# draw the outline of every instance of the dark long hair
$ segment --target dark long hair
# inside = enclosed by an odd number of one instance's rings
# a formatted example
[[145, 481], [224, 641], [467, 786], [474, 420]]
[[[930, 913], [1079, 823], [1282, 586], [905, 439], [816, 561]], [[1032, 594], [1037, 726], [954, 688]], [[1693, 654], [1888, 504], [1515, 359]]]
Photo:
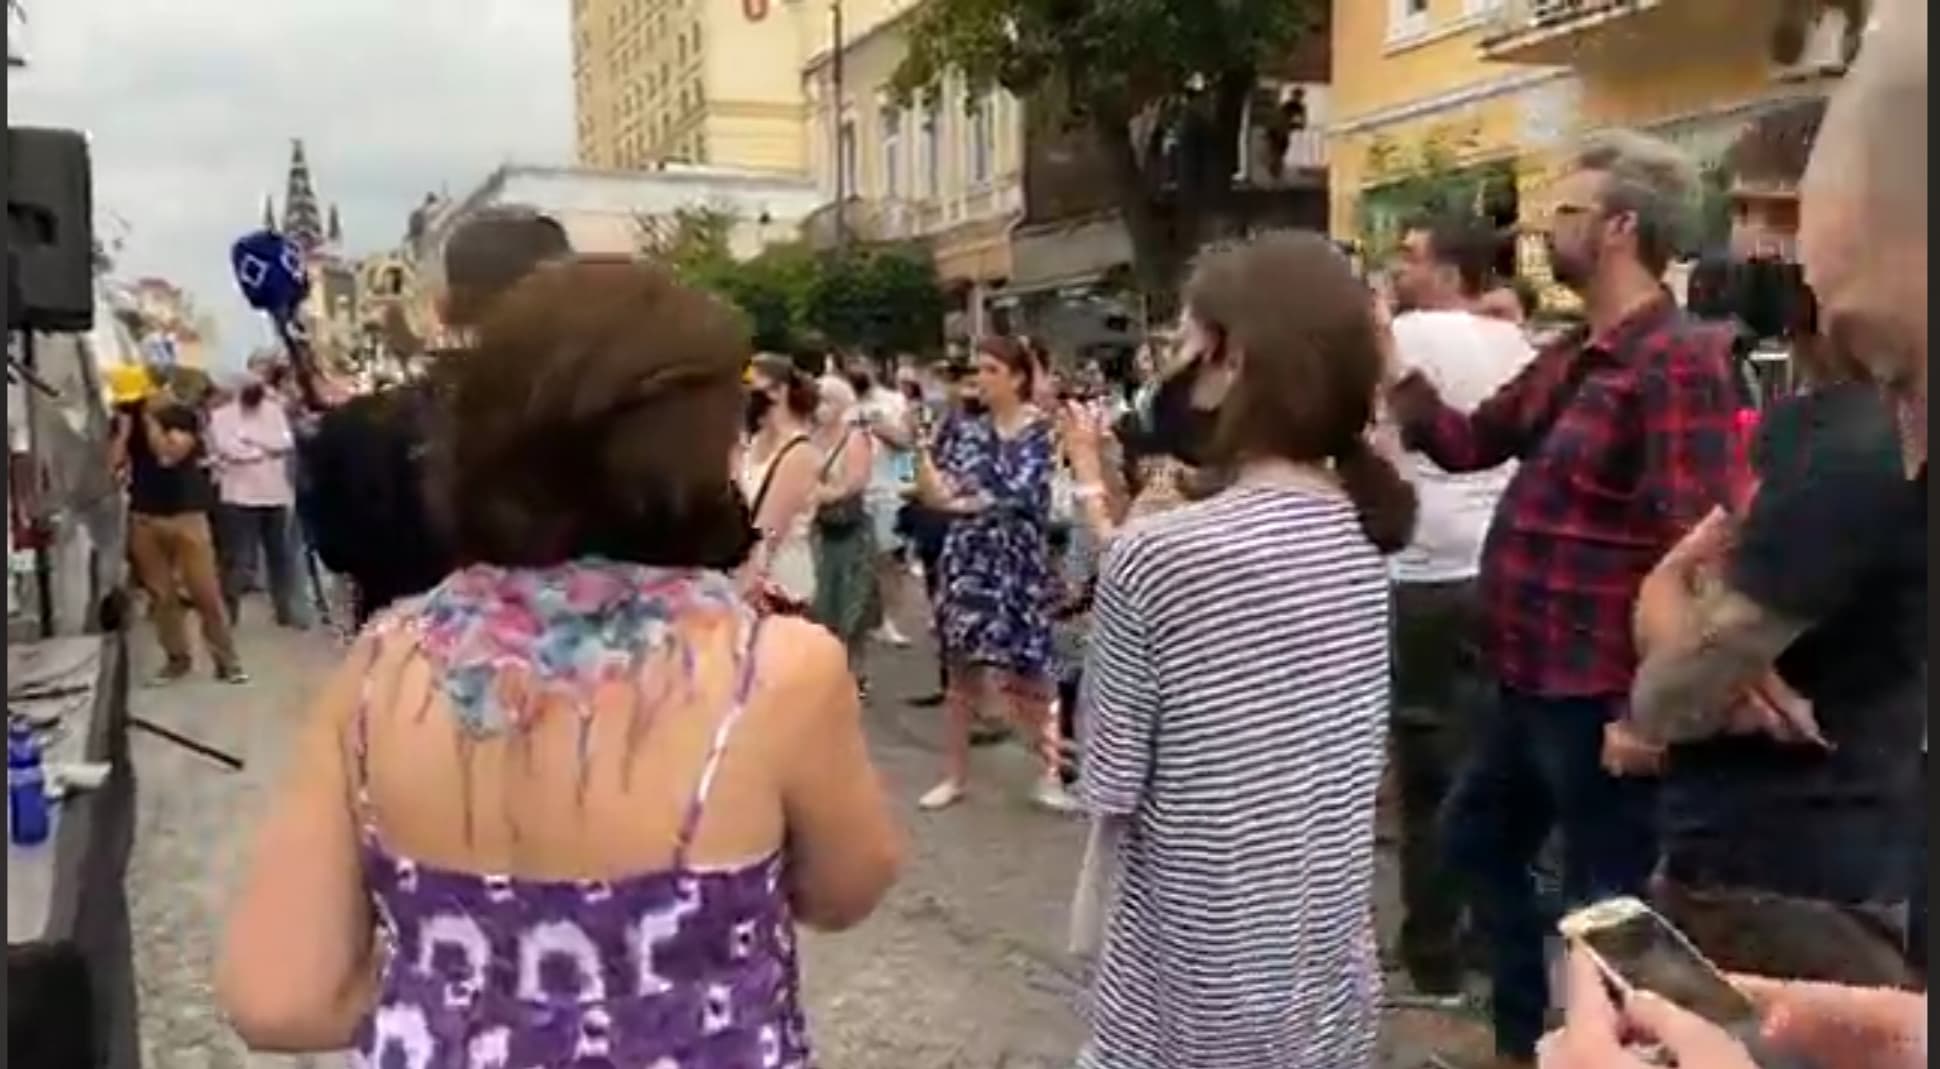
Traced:
[[1370, 296], [1345, 257], [1326, 238], [1306, 232], [1281, 232], [1214, 250], [1198, 262], [1185, 292], [1188, 311], [1240, 357], [1238, 377], [1221, 407], [1211, 451], [1214, 466], [1235, 467], [1248, 460], [1272, 457], [1297, 462], [1330, 462], [1357, 510], [1362, 528], [1377, 548], [1390, 554], [1406, 546], [1412, 534], [1418, 505], [1411, 485], [1367, 442], [1383, 365]]

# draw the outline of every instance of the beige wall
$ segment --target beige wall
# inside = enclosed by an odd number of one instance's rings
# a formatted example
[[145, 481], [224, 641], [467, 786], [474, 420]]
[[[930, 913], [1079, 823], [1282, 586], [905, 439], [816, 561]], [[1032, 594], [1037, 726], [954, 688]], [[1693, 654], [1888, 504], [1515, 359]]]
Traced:
[[[588, 166], [642, 168], [666, 160], [799, 173], [809, 168], [801, 71], [809, 57], [828, 48], [833, 28], [826, 0], [573, 0], [573, 36], [578, 158]], [[912, 0], [843, 0], [847, 36], [854, 38]]]
[[953, 77], [933, 108], [918, 100], [905, 107], [894, 102], [888, 87], [907, 49], [901, 22], [891, 22], [855, 39], [844, 52], [840, 127], [833, 98], [832, 67], [826, 54], [816, 57], [804, 75], [809, 99], [808, 152], [811, 174], [825, 197], [834, 198], [842, 128], [854, 139], [844, 191], [851, 198], [902, 204], [911, 237], [928, 236], [1020, 211], [1023, 152], [1023, 107], [1000, 89], [983, 98], [974, 114], [963, 84]]

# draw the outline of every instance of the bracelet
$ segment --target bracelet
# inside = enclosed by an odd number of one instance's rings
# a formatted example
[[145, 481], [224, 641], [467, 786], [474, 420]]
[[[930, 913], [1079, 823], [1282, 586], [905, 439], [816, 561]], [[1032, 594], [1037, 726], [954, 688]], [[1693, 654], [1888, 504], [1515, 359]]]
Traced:
[[1104, 486], [1098, 483], [1084, 483], [1073, 487], [1071, 491], [1073, 497], [1080, 501], [1093, 501], [1103, 499], [1106, 495], [1106, 490]]

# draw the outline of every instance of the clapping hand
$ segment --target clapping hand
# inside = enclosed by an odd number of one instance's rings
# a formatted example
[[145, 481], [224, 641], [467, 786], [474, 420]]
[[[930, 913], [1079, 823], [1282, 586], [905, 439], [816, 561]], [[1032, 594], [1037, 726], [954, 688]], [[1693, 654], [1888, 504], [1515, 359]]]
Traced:
[[1071, 402], [1064, 406], [1059, 419], [1060, 439], [1072, 474], [1079, 484], [1099, 484], [1103, 476], [1103, 443], [1109, 433], [1104, 426], [1104, 414], [1095, 406], [1080, 402]]

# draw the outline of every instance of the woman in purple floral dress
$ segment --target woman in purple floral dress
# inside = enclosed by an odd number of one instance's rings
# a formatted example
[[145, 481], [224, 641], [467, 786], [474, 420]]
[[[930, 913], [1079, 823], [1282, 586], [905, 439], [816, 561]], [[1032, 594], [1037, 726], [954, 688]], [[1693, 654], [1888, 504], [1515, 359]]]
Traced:
[[1057, 450], [1052, 423], [1028, 402], [1038, 369], [1028, 351], [1008, 338], [988, 338], [979, 346], [974, 376], [983, 413], [954, 419], [938, 432], [919, 472], [919, 490], [931, 506], [954, 515], [941, 556], [936, 618], [941, 653], [949, 667], [946, 700], [950, 715], [944, 779], [921, 798], [920, 807], [936, 811], [962, 799], [969, 775], [969, 735], [979, 703], [996, 691], [1043, 764], [1034, 797], [1042, 806], [1065, 812], [1073, 807], [1059, 780], [1060, 739], [1053, 707], [1051, 612], [1058, 593], [1049, 547], [1051, 488]]
[[456, 375], [432, 484], [464, 566], [425, 596], [393, 607], [370, 626], [315, 701], [291, 774], [274, 795], [230, 925], [216, 980], [221, 1006], [252, 1049], [290, 1052], [352, 1049], [354, 1066], [418, 1069], [762, 1069], [813, 1064], [797, 992], [795, 923], [841, 929], [868, 915], [893, 878], [900, 845], [866, 750], [843, 647], [815, 624], [754, 613], [732, 578], [753, 544], [751, 523], [730, 476], [748, 342], [730, 311], [646, 266], [611, 261], [549, 265], [518, 285], [492, 313]]

